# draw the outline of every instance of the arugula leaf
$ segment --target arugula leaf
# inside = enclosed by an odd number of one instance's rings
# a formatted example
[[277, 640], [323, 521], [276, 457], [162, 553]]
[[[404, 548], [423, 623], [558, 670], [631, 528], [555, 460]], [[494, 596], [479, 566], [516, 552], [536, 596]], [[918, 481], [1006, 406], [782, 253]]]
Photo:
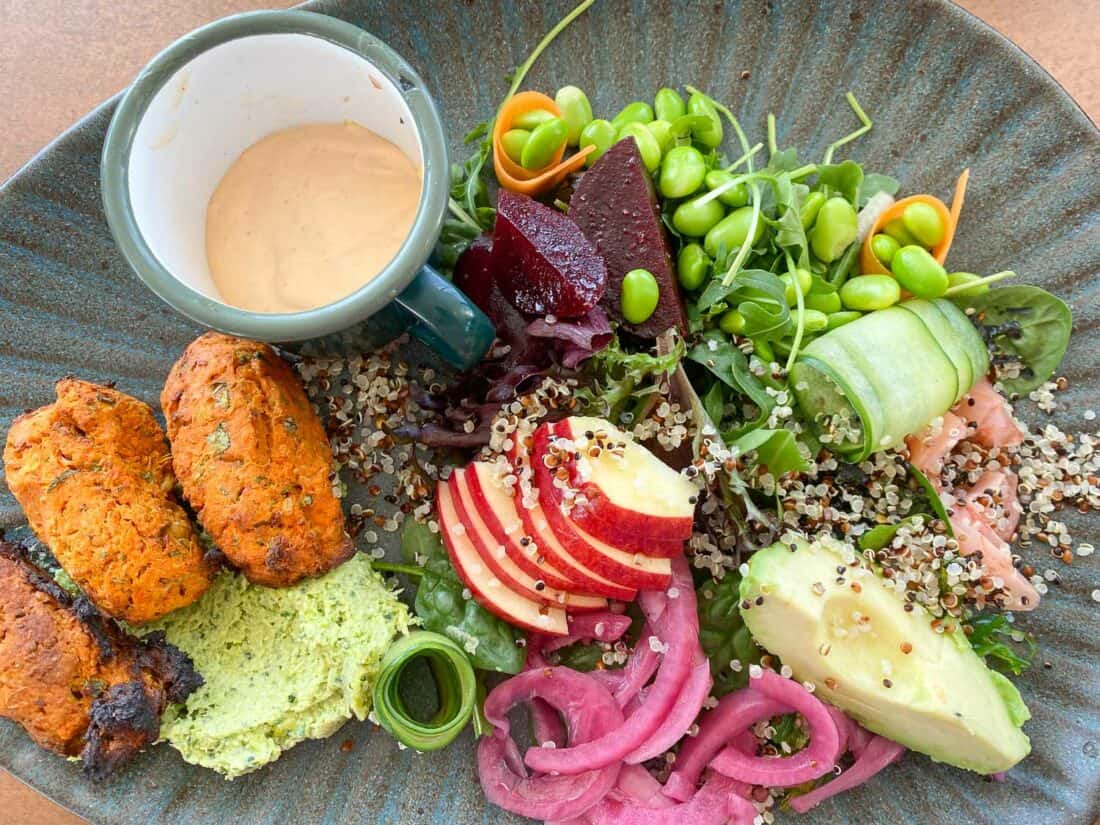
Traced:
[[[1003, 613], [985, 612], [970, 618], [967, 623], [974, 631], [967, 636], [974, 651], [987, 660], [987, 665], [1000, 670], [1006, 670], [1017, 676], [1030, 667], [1037, 652], [1037, 644], [1032, 634], [1015, 630]], [[1022, 646], [1026, 650], [1018, 652]]]
[[775, 242], [779, 249], [789, 253], [796, 262], [798, 267], [809, 270], [810, 266], [809, 246], [807, 236], [801, 220], [802, 205], [809, 190], [803, 184], [796, 184], [790, 206], [784, 211], [775, 225], [776, 229]]
[[423, 627], [451, 638], [467, 652], [475, 668], [513, 674], [520, 672], [525, 664], [525, 651], [516, 643], [523, 635], [506, 622], [487, 611], [471, 598], [464, 598], [464, 586], [454, 571], [440, 537], [415, 519], [408, 519], [402, 534], [402, 553], [408, 564], [417, 564], [423, 559], [423, 572], [417, 588], [414, 609]]
[[1054, 295], [1036, 286], [1017, 285], [992, 290], [982, 296], [951, 298], [959, 307], [974, 309], [972, 319], [979, 322], [992, 348], [1022, 361], [1026, 368], [1019, 377], [1000, 379], [1007, 392], [1024, 394], [1033, 390], [1049, 379], [1058, 368], [1066, 350], [1072, 329], [1072, 315], [1067, 305]]
[[889, 545], [902, 527], [920, 528], [923, 524], [925, 519], [925, 514], [914, 514], [894, 524], [884, 524], [876, 526], [859, 537], [858, 544], [861, 550], [868, 550], [877, 551]]
[[892, 196], [900, 189], [900, 182], [896, 179], [887, 175], [876, 173], [867, 173], [864, 177], [862, 186], [859, 193], [857, 208], [864, 208], [873, 196], [883, 192]]
[[799, 167], [797, 152], [797, 148], [791, 147], [786, 149], [773, 152], [770, 156], [768, 165], [765, 171], [769, 171], [773, 173], [793, 171]]
[[854, 205], [858, 203], [860, 198], [860, 191], [864, 178], [862, 167], [857, 162], [846, 160], [838, 164], [834, 164], [818, 166], [818, 187], [825, 187], [829, 194], [838, 195], [843, 197]]
[[757, 464], [765, 466], [771, 475], [778, 477], [790, 472], [808, 472], [811, 466], [800, 450], [798, 442], [793, 432], [785, 429], [770, 429], [758, 428], [729, 440], [730, 446], [738, 449], [742, 455], [755, 451], [757, 455]]
[[723, 383], [715, 381], [706, 393], [701, 400], [704, 409], [707, 415], [710, 419], [716, 425], [721, 422], [723, 416], [725, 403], [725, 394], [723, 390]]
[[[714, 697], [720, 697], [747, 685], [750, 665], [759, 663], [763, 651], [757, 646], [742, 619], [739, 609], [741, 576], [735, 571], [728, 571], [722, 580], [706, 580], [697, 590], [697, 608], [700, 624], [699, 641], [709, 661], [714, 684], [711, 693]], [[737, 672], [729, 666], [734, 659], [740, 661], [741, 669]]]
[[747, 357], [724, 334], [717, 330], [712, 330], [702, 335], [702, 341], [693, 347], [687, 354], [688, 359], [702, 365], [723, 383], [738, 393], [747, 397], [766, 414], [775, 406], [775, 399], [765, 391], [763, 383], [750, 371]]
[[792, 324], [790, 310], [786, 300], [785, 286], [778, 276], [765, 270], [754, 269], [741, 271], [727, 284], [716, 278], [708, 284], [699, 300], [700, 309], [718, 308], [719, 302], [736, 307], [744, 316], [746, 324], [743, 334], [747, 337], [768, 340], [779, 340], [789, 332]]

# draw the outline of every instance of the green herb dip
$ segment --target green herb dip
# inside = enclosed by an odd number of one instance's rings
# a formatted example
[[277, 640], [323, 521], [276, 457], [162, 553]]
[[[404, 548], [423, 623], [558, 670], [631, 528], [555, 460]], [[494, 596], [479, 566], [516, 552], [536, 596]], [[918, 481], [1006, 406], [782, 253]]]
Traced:
[[222, 573], [201, 600], [140, 629], [165, 631], [169, 641], [188, 653], [206, 682], [184, 704], [169, 708], [162, 721], [161, 735], [189, 761], [234, 778], [276, 760], [282, 752], [305, 739], [328, 737], [353, 715], [362, 721], [370, 710], [371, 692], [383, 656], [396, 634], [406, 632], [410, 619], [407, 609], [387, 588], [364, 555], [359, 554], [329, 574], [289, 588], [274, 589], [250, 584], [240, 574]]

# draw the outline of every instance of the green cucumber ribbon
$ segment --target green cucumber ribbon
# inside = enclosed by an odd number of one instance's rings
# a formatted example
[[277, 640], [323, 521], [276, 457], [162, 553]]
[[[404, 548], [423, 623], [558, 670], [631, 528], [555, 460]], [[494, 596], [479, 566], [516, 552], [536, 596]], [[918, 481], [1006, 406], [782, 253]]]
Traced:
[[790, 383], [801, 410], [826, 447], [847, 461], [860, 462], [878, 450], [900, 448], [906, 436], [920, 431], [934, 419], [950, 410], [989, 369], [989, 354], [981, 334], [951, 301], [914, 299], [883, 310], [876, 311], [821, 336], [806, 347], [790, 373]]
[[[474, 670], [465, 651], [449, 638], [430, 631], [414, 631], [395, 642], [383, 657], [380, 674], [373, 690], [374, 713], [380, 724], [402, 743], [419, 751], [431, 751], [443, 748], [456, 738], [470, 720], [474, 710], [477, 685]], [[420, 722], [407, 708], [399, 692], [402, 674], [411, 661], [425, 657], [437, 686], [439, 708], [430, 720]]]

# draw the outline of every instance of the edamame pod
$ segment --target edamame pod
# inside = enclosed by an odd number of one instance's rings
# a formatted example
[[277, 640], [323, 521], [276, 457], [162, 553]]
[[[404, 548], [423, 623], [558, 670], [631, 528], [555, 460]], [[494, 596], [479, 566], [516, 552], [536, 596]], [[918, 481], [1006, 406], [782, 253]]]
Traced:
[[[739, 207], [747, 205], [749, 201], [749, 192], [746, 184], [742, 182], [734, 185], [724, 191], [718, 196], [718, 200], [728, 207]], [[718, 169], [706, 173], [705, 184], [708, 190], [713, 190], [726, 185], [736, 178], [732, 173]]]
[[677, 272], [680, 285], [686, 290], [695, 290], [702, 286], [708, 275], [712, 262], [703, 249], [698, 243], [689, 243], [682, 248], [677, 258]]
[[617, 138], [621, 140], [628, 137], [633, 138], [647, 170], [652, 174], [659, 168], [662, 156], [660, 145], [645, 124], [638, 122], [629, 122], [620, 129]]
[[531, 133], [521, 152], [521, 164], [525, 169], [532, 170], [542, 169], [553, 161], [555, 155], [567, 140], [567, 126], [564, 120], [553, 116], [535, 128]]
[[579, 141], [579, 148], [583, 149], [589, 146], [596, 146], [595, 150], [587, 156], [585, 163], [586, 167], [591, 167], [617, 140], [618, 131], [609, 121], [602, 119], [594, 119], [582, 129]]
[[643, 101], [635, 101], [625, 106], [611, 121], [612, 125], [620, 130], [629, 123], [636, 123], [645, 124], [654, 120], [654, 113], [652, 107], [647, 103]]
[[689, 114], [704, 117], [705, 121], [701, 122], [699, 126], [693, 130], [694, 139], [707, 148], [714, 149], [721, 145], [723, 138], [723, 126], [717, 111], [712, 103], [706, 96], [699, 93], [694, 93], [689, 98], [687, 108]]
[[706, 163], [702, 153], [692, 146], [678, 146], [669, 150], [662, 160], [658, 191], [666, 198], [682, 198], [692, 194], [700, 187], [706, 175]]

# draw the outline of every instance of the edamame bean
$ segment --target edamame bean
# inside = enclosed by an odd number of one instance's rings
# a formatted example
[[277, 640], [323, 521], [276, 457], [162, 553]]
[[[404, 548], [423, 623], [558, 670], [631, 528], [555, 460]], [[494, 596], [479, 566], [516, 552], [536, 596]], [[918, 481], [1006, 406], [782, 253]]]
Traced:
[[841, 303], [849, 310], [870, 311], [884, 309], [897, 303], [900, 299], [900, 289], [896, 280], [888, 275], [862, 275], [850, 279], [840, 288]]
[[824, 312], [808, 308], [803, 310], [803, 328], [805, 332], [812, 333], [823, 331], [827, 328], [828, 322], [828, 316]]
[[552, 162], [556, 152], [565, 145], [567, 138], [567, 125], [563, 119], [555, 117], [542, 123], [533, 130], [522, 150], [521, 157], [521, 166], [529, 170], [536, 170], [544, 168]]
[[[729, 207], [738, 207], [745, 206], [749, 201], [749, 192], [746, 184], [742, 182], [724, 191], [717, 199]], [[712, 170], [706, 174], [705, 183], [708, 190], [713, 190], [728, 183], [735, 178], [733, 174], [724, 170]]]
[[696, 198], [680, 204], [673, 213], [672, 222], [675, 229], [682, 234], [691, 237], [708, 237], [706, 251], [710, 253], [709, 238], [709, 232], [725, 217], [725, 211], [722, 205], [715, 199], [700, 205], [700, 199]]
[[754, 351], [757, 356], [766, 363], [774, 363], [776, 360], [775, 352], [770, 344], [765, 340], [761, 338], [752, 339]]
[[896, 252], [891, 263], [891, 271], [901, 286], [917, 297], [930, 299], [942, 296], [949, 286], [949, 280], [945, 270], [923, 246], [909, 245], [901, 248]]
[[804, 269], [794, 269], [794, 273], [788, 272], [781, 275], [780, 280], [785, 284], [785, 295], [788, 306], [797, 306], [797, 294], [795, 288], [795, 277], [797, 280], [799, 290], [804, 297], [808, 295], [813, 284], [811, 273]]
[[883, 226], [882, 231], [897, 241], [899, 246], [903, 246], [917, 244], [916, 240], [905, 227], [901, 217], [888, 222]]
[[889, 266], [895, 254], [900, 247], [899, 243], [891, 236], [884, 233], [878, 233], [873, 236], [871, 243], [871, 248], [874, 255], [884, 266]]
[[656, 118], [661, 120], [672, 121], [686, 113], [686, 105], [680, 94], [674, 89], [666, 87], [661, 89], [656, 93], [653, 107]]
[[657, 140], [663, 154], [668, 152], [675, 145], [675, 139], [671, 130], [671, 125], [668, 121], [662, 120], [655, 120], [645, 125]]
[[698, 243], [689, 243], [682, 248], [677, 258], [677, 272], [680, 285], [687, 290], [696, 290], [706, 281], [712, 262], [703, 249]]
[[619, 130], [624, 126], [630, 123], [639, 123], [643, 124], [648, 123], [654, 120], [654, 113], [652, 107], [647, 103], [643, 101], [635, 101], [624, 107], [610, 122]]
[[561, 111], [561, 116], [567, 126], [567, 141], [569, 146], [578, 146], [581, 132], [593, 119], [593, 113], [591, 105], [584, 91], [575, 86], [569, 85], [558, 90], [555, 97], [555, 103]]
[[523, 149], [526, 145], [532, 133], [523, 129], [510, 129], [501, 136], [501, 145], [506, 155], [515, 163], [520, 164]]
[[618, 132], [618, 140], [630, 137], [634, 139], [640, 155], [647, 170], [651, 173], [655, 172], [660, 166], [662, 154], [660, 146], [656, 139], [644, 123], [631, 122], [624, 125]]
[[928, 203], [917, 201], [906, 206], [902, 214], [902, 223], [906, 230], [922, 245], [927, 248], [932, 248], [943, 239], [946, 229], [943, 221], [938, 211]]
[[539, 108], [535, 108], [526, 111], [516, 116], [512, 121], [511, 128], [517, 128], [532, 131], [543, 123], [555, 117], [551, 111]]
[[825, 263], [830, 263], [840, 257], [844, 252], [858, 237], [858, 224], [856, 209], [844, 197], [831, 197], [822, 205], [810, 233], [810, 246], [817, 258]]
[[693, 132], [695, 140], [704, 146], [711, 149], [716, 148], [721, 145], [723, 138], [723, 128], [721, 120], [713, 104], [706, 96], [696, 92], [690, 96], [687, 106], [688, 113], [706, 118]]
[[628, 322], [634, 324], [642, 323], [651, 317], [659, 303], [659, 286], [653, 274], [647, 270], [639, 268], [629, 271], [623, 279], [621, 289], [621, 306], [623, 318]]
[[818, 191], [809, 193], [800, 211], [800, 219], [803, 229], [808, 230], [814, 223], [817, 218], [820, 211], [827, 199], [825, 193]]
[[702, 153], [692, 146], [685, 145], [671, 148], [662, 160], [659, 184], [659, 190], [665, 198], [682, 198], [692, 194], [700, 187], [706, 175], [706, 163]]
[[[720, 252], [728, 254], [746, 242], [752, 218], [753, 207], [746, 206], [733, 211], [714, 226], [706, 235], [704, 242], [704, 250], [713, 258], [717, 258]], [[757, 220], [756, 230], [751, 240], [752, 245], [758, 243], [764, 232], [764, 223], [762, 217]]]
[[[959, 272], [948, 274], [949, 287], [952, 288], [976, 281], [982, 277], [974, 273]], [[962, 289], [952, 294], [952, 297], [975, 297], [987, 293], [990, 287], [987, 282], [971, 288], [966, 289]]]
[[842, 307], [841, 299], [837, 292], [822, 292], [816, 293], [812, 292], [804, 297], [804, 303], [807, 308], [819, 311], [828, 314], [834, 313], [840, 311]]
[[596, 146], [595, 151], [586, 156], [586, 167], [590, 167], [616, 142], [618, 131], [610, 122], [604, 119], [594, 119], [582, 129], [579, 141], [579, 148], [583, 149], [589, 146]]
[[731, 335], [743, 333], [746, 327], [746, 321], [742, 313], [735, 309], [732, 309], [723, 314], [719, 322], [719, 328], [726, 333]]
[[827, 330], [832, 330], [845, 324], [850, 323], [862, 317], [862, 313], [857, 311], [842, 311], [828, 314]]

